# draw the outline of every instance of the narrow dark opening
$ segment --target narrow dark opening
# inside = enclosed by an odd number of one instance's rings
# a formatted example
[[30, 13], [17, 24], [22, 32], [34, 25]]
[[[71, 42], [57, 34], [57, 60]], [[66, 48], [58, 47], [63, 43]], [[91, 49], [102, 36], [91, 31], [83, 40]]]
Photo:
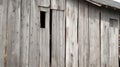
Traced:
[[119, 67], [120, 67], [120, 58], [119, 60]]
[[43, 11], [40, 11], [40, 26], [41, 28], [45, 28], [45, 14], [47, 14]]
[[50, 67], [51, 67], [52, 57], [52, 10], [50, 10]]

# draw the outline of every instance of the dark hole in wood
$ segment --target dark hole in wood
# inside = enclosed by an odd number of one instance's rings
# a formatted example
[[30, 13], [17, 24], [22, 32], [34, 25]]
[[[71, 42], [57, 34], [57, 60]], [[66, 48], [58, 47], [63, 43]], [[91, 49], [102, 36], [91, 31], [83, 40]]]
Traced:
[[50, 29], [50, 64], [51, 66], [52, 58], [52, 10], [50, 10], [50, 25], [49, 23], [50, 27], [49, 25]]
[[41, 28], [45, 28], [45, 18], [46, 12], [42, 11], [40, 11], [40, 26]]
[[119, 59], [119, 67], [120, 67], [120, 57]]

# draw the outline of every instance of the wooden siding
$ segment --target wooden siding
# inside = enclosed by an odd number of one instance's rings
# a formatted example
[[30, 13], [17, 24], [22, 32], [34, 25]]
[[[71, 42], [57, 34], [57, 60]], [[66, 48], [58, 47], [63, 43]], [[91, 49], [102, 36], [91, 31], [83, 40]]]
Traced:
[[[7, 46], [6, 43], [7, 35], [6, 31], [7, 33], [6, 29], [7, 19], [7, 9], [8, 11], [7, 6], [9, 5], [5, 3], [7, 3], [7, 0], [4, 0], [3, 3], [2, 8], [2, 12], [1, 10], [2, 14], [0, 15], [3, 15], [0, 20], [1, 20], [0, 23], [0, 50], [1, 48], [0, 53], [0, 67], [3, 67], [7, 65], [5, 65], [7, 62], [7, 51], [5, 47]], [[3, 19], [5, 20], [2, 20]]]
[[31, 0], [30, 14], [30, 26], [29, 30], [30, 28], [29, 35], [30, 33], [29, 38], [30, 36], [29, 41], [30, 41], [29, 44], [29, 57], [28, 55], [29, 59], [28, 63], [29, 61], [28, 65], [29, 63], [29, 67], [38, 67], [40, 63], [39, 62], [39, 46], [41, 46], [37, 44], [39, 44], [38, 34], [39, 36], [38, 30], [39, 26], [38, 23], [39, 25], [38, 16], [38, 5], [37, 5], [35, 0]]
[[109, 22], [108, 17], [105, 17], [109, 15], [108, 14], [107, 12], [102, 12], [101, 15], [101, 20], [102, 18], [101, 23], [101, 66], [104, 67], [109, 67], [109, 61], [108, 63], [109, 59], [109, 47], [108, 49], [109, 45], [109, 37], [108, 34], [109, 36], [108, 30], [109, 32], [109, 25], [108, 20]]
[[[39, 29], [38, 30], [41, 32], [39, 34], [40, 36], [39, 36], [39, 39], [40, 39], [40, 44], [37, 45], [40, 45], [39, 51], [40, 50], [40, 67], [50, 67], [49, 63], [50, 64], [49, 60], [50, 61], [50, 9], [49, 8], [42, 8], [42, 7], [40, 7], [40, 11], [44, 11], [44, 12], [47, 12], [45, 13], [45, 28], [40, 28], [40, 26], [39, 26]], [[41, 14], [39, 14], [40, 12], [39, 12], [38, 15], [41, 15]], [[42, 20], [41, 18], [40, 20]], [[41, 22], [41, 21], [40, 21]], [[41, 24], [40, 25], [41, 25]]]
[[88, 18], [88, 12], [89, 8], [88, 5], [89, 7], [88, 3], [84, 2], [82, 1], [84, 0], [80, 0], [79, 5], [79, 15], [78, 28], [78, 42], [79, 46], [78, 44], [79, 48], [79, 67], [89, 67], [89, 54], [90, 56], [89, 51], [90, 53], [89, 48], [89, 38], [88, 40], [89, 36], [88, 33], [89, 35], [89, 29], [88, 31], [89, 24], [88, 20], [89, 16]]
[[[107, 12], [107, 10], [103, 10], [101, 13], [101, 66], [104, 67], [111, 67], [109, 66], [114, 67], [112, 66], [117, 67], [118, 67], [118, 31], [119, 29], [118, 27], [119, 23], [118, 25], [119, 19], [119, 15], [115, 14], [117, 13]], [[111, 20], [116, 20], [116, 22], [111, 22]], [[114, 61], [113, 59], [114, 57]], [[115, 27], [112, 27], [113, 26]], [[114, 49], [115, 48], [117, 49]]]
[[51, 9], [61, 10], [65, 10], [65, 6], [66, 0], [51, 0]]
[[77, 35], [77, 31], [78, 17], [78, 0], [67, 0], [66, 3], [66, 67], [78, 67], [78, 50]]
[[37, 2], [35, 3], [39, 5], [38, 6], [46, 7], [50, 7], [50, 0], [34, 0]]
[[96, 4], [109, 6], [115, 8], [120, 9], [120, 3], [113, 0], [85, 0], [94, 4], [96, 3]]
[[91, 5], [88, 6], [90, 6], [89, 9], [89, 44], [90, 48], [89, 46], [90, 50], [89, 64], [89, 67], [100, 67], [100, 26], [99, 28], [100, 24], [100, 12], [98, 8]]
[[51, 37], [52, 42], [51, 47], [52, 45], [52, 50], [51, 48], [52, 52], [51, 63], [51, 67], [65, 67], [65, 12], [63, 11], [52, 10], [52, 34], [51, 32], [52, 36], [51, 34], [52, 39]]
[[8, 11], [9, 9], [8, 13], [7, 24], [6, 31], [7, 29], [7, 37], [8, 35], [7, 39], [6, 43], [7, 41], [6, 46], [8, 47], [7, 52], [7, 62], [6, 67], [18, 67], [20, 62], [19, 63], [20, 59], [20, 26], [21, 12], [21, 8], [20, 3], [21, 5], [21, 0], [15, 0], [17, 1], [9, 0], [8, 5]]
[[22, 7], [20, 8], [24, 9], [22, 11], [21, 18], [22, 16], [21, 21], [21, 35], [20, 33], [21, 39], [21, 43], [19, 44], [21, 44], [20, 48], [21, 46], [20, 51], [20, 67], [28, 67], [29, 63], [29, 56], [28, 58], [29, 54], [29, 50], [30, 44], [29, 46], [30, 42], [29, 44], [30, 40], [29, 41], [30, 37], [29, 38], [30, 34], [30, 31], [29, 33], [30, 29], [29, 30], [30, 26], [30, 8], [31, 4], [29, 0], [25, 0], [23, 1], [22, 2]]
[[119, 14], [113, 10], [110, 10], [105, 8], [101, 8], [87, 2], [83, 0], [43, 0], [3, 0], [2, 13], [2, 17], [0, 24], [0, 67], [118, 67], [118, 31]]

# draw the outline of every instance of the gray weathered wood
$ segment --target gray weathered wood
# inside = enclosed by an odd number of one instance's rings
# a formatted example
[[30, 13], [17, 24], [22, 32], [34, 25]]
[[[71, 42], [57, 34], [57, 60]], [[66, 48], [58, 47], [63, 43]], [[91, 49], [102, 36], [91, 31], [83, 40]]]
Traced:
[[65, 5], [66, 1], [65, 3], [66, 0], [51, 0], [51, 9], [64, 10], [65, 10]]
[[118, 21], [115, 20], [117, 19], [113, 20], [111, 18], [110, 22], [109, 35], [110, 42], [109, 40], [110, 43], [109, 44], [110, 48], [109, 46], [110, 51], [109, 49], [110, 52], [109, 57], [110, 62], [109, 60], [109, 66], [112, 67], [118, 67], [118, 48], [117, 50], [118, 46]]
[[98, 4], [109, 6], [111, 7], [120, 9], [120, 3], [118, 2], [116, 2], [112, 0], [86, 0], [89, 1], [94, 2]]
[[103, 12], [102, 10], [101, 15], [101, 67], [109, 67], [109, 21], [108, 17], [109, 17], [108, 13], [105, 11]]
[[89, 63], [89, 67], [100, 67], [100, 26], [99, 28], [100, 24], [100, 13], [99, 8], [91, 5], [89, 5], [89, 40], [90, 50]]
[[29, 32], [30, 36], [30, 40], [29, 38], [30, 42], [29, 47], [29, 67], [39, 67], [39, 35], [38, 37], [39, 33], [39, 24], [38, 17], [38, 13], [39, 9], [38, 11], [38, 5], [37, 5], [35, 0], [30, 0], [31, 2], [30, 15], [30, 34]]
[[65, 67], [65, 12], [63, 11], [52, 10], [52, 55], [51, 60], [52, 58], [52, 63], [51, 67]]
[[89, 48], [90, 48], [88, 38], [88, 23], [89, 25], [88, 20], [88, 4], [82, 0], [79, 0], [79, 16], [78, 29], [78, 39], [79, 53], [79, 67], [89, 67], [89, 51], [90, 53]]
[[9, 0], [8, 3], [8, 22], [7, 20], [8, 23], [7, 24], [6, 31], [9, 31], [7, 32], [8, 34], [8, 39], [5, 41], [9, 43], [8, 44], [7, 47], [8, 45], [7, 58], [7, 67], [19, 67], [20, 55], [20, 26], [21, 12], [21, 7], [20, 3], [21, 5], [21, 0], [15, 0], [17, 1], [11, 0]]
[[66, 0], [66, 67], [78, 67], [78, 51], [77, 36], [77, 29], [78, 15], [78, 0]]
[[7, 5], [8, 1], [9, 0], [3, 0], [2, 4], [3, 2], [2, 11], [1, 10], [2, 14], [1, 20], [0, 23], [1, 21], [0, 28], [0, 67], [4, 67], [4, 63], [5, 65], [7, 60], [7, 55], [6, 51], [7, 51], [5, 47], [6, 46], [9, 44], [6, 42], [7, 38], [7, 34], [8, 36], [6, 29], [7, 17], [8, 13], [7, 12], [8, 8], [7, 10], [8, 6], [8, 3]]
[[29, 38], [30, 34], [29, 36], [30, 32], [29, 34], [30, 28], [30, 0], [23, 0], [22, 3], [21, 7], [22, 5], [22, 14], [21, 19], [22, 17], [21, 24], [21, 41], [20, 39], [21, 43], [19, 44], [21, 44], [20, 51], [21, 49], [20, 55], [20, 59], [21, 57], [20, 62], [20, 67], [28, 67], [28, 63], [29, 59], [28, 57], [29, 53], [29, 43], [30, 45], [29, 41], [30, 37]]
[[118, 62], [118, 37], [119, 33], [118, 35], [119, 31], [118, 33], [119, 29], [119, 23], [118, 25], [119, 19], [119, 15], [118, 15], [114, 13], [110, 13], [109, 18], [110, 16], [109, 21], [109, 53], [110, 51], [109, 56], [109, 67], [119, 67]]
[[39, 6], [46, 7], [50, 7], [50, 0], [36, 0], [36, 2], [38, 5]]
[[[40, 28], [40, 36], [39, 37], [40, 38], [40, 67], [49, 67], [50, 66], [49, 60], [50, 61], [50, 51], [49, 50], [50, 50], [50, 27], [49, 26], [50, 26], [50, 9], [49, 8], [43, 8], [43, 7], [41, 7], [39, 8], [39, 11], [44, 11], [45, 12], [45, 28], [41, 28], [39, 27]], [[44, 22], [41, 22], [41, 23], [44, 23]], [[39, 14], [39, 15], [41, 15]], [[40, 13], [40, 12], [39, 12]], [[41, 19], [40, 19], [41, 20]]]
[[[119, 20], [118, 18], [119, 18], [117, 14], [115, 13], [113, 14], [110, 10], [109, 12], [106, 10], [102, 10], [101, 15], [101, 67], [118, 67], [118, 22], [116, 20], [120, 21]], [[112, 23], [111, 20], [111, 19], [114, 20], [116, 21]]]

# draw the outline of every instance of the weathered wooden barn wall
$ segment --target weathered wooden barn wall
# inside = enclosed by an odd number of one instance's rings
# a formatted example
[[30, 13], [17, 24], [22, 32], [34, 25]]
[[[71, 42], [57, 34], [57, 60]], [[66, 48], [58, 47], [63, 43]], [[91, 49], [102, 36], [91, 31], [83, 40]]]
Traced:
[[[4, 48], [2, 45], [3, 44], [0, 44], [0, 49], [1, 49], [0, 54], [0, 67], [3, 66], [4, 62], [3, 64], [4, 57], [3, 59], [4, 55], [3, 53], [5, 52], [3, 52]], [[0, 26], [1, 24], [2, 22], [1, 23], [2, 19], [1, 21], [2, 9], [2, 0], [0, 0]], [[2, 35], [1, 36], [2, 32], [1, 32], [0, 33], [0, 43], [2, 42], [2, 37], [1, 39]], [[1, 26], [0, 27], [0, 31], [3, 31], [2, 30], [2, 26]]]
[[112, 11], [110, 11], [108, 12], [107, 10], [103, 9], [103, 11], [101, 13], [101, 66], [104, 67], [118, 67], [118, 45], [115, 44], [118, 44], [118, 40], [116, 40], [118, 37], [118, 33], [119, 25], [118, 27], [119, 23], [118, 24], [119, 20], [119, 16], [116, 12]]
[[0, 67], [118, 67], [118, 35], [119, 23], [118, 25], [119, 19], [119, 14], [113, 10], [110, 10], [106, 8], [101, 8], [87, 2], [83, 0], [3, 0], [2, 13], [2, 21], [0, 24]]

